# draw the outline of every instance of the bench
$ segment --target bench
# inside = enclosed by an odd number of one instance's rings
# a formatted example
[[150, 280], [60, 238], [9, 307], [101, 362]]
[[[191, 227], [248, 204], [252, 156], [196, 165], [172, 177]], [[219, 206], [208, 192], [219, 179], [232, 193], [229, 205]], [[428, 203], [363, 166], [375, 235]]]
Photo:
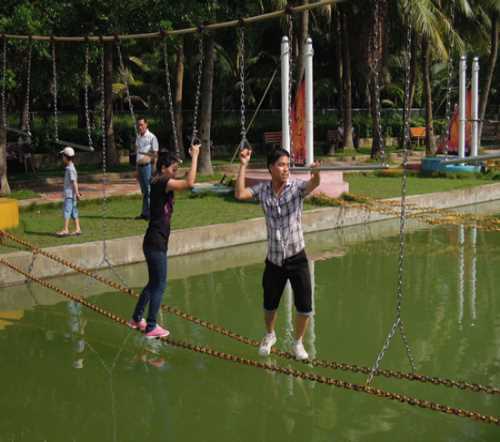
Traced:
[[481, 137], [481, 141], [485, 141], [492, 142], [499, 144], [500, 142], [500, 121], [486, 120], [483, 125]]
[[421, 140], [425, 140], [426, 134], [426, 128], [424, 127], [410, 127], [410, 141], [411, 143], [416, 141], [417, 142], [417, 146], [420, 146]]
[[264, 132], [263, 137], [264, 144], [269, 145], [273, 147], [280, 147], [282, 142], [282, 136], [281, 131], [276, 131], [272, 132]]

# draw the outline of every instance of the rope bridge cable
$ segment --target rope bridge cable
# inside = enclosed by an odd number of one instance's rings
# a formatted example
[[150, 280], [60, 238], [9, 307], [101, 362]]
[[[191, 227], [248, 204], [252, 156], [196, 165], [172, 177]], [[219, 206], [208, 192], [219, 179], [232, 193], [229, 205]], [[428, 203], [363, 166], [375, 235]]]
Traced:
[[[415, 373], [400, 372], [395, 370], [379, 369], [376, 374], [380, 376], [402, 380], [414, 381], [458, 389], [495, 395], [500, 395], [500, 389], [493, 386], [488, 386], [461, 380], [454, 380]], [[28, 248], [34, 253], [42, 255], [78, 272], [96, 280], [120, 292], [137, 298], [139, 295], [132, 289], [94, 273], [47, 251], [33, 246], [28, 242], [4, 231], [0, 231], [0, 238], [4, 237]], [[256, 347], [261, 343], [249, 338], [238, 334], [221, 326], [199, 318], [184, 312], [178, 308], [162, 304], [162, 310], [239, 342]], [[363, 374], [371, 374], [371, 368], [353, 364], [315, 359], [303, 362], [319, 368], [325, 368]], [[294, 354], [273, 348], [271, 353], [286, 359], [295, 359]]]
[[[208, 31], [217, 30], [230, 27], [235, 27], [240, 26], [242, 19], [246, 25], [278, 18], [290, 12], [297, 13], [344, 2], [345, 0], [323, 0], [303, 5], [294, 6], [255, 16], [247, 17], [241, 19], [204, 25], [204, 28]], [[28, 40], [30, 38], [35, 41], [49, 41], [53, 38], [56, 41], [71, 43], [75, 43], [87, 41], [103, 41], [107, 42], [115, 40], [116, 35], [101, 36], [58, 36], [28, 35], [11, 34], [5, 33], [1, 35], [9, 39]], [[117, 36], [123, 40], [130, 39], [131, 40], [162, 38], [162, 32], [156, 32], [152, 33], [146, 33], [122, 35]], [[200, 30], [197, 26], [188, 28], [166, 31], [165, 34], [174, 36], [177, 35], [194, 34]]]
[[[186, 341], [176, 340], [165, 336], [161, 341], [174, 347], [190, 350], [194, 352], [208, 355], [218, 359], [282, 374], [295, 378], [332, 386], [351, 391], [361, 392], [371, 396], [383, 398], [424, 409], [465, 418], [479, 422], [500, 426], [500, 417], [482, 414], [478, 412], [456, 407], [452, 407], [435, 402], [411, 397], [403, 394], [391, 392], [378, 388], [348, 382], [314, 373], [306, 372], [295, 369], [278, 366], [274, 364], [253, 360], [240, 356], [219, 351], [206, 346], [197, 345]], [[52, 290], [65, 297], [79, 303], [93, 311], [124, 326], [128, 327], [126, 320], [111, 312], [49, 282], [33, 276], [0, 257], [0, 263], [32, 280], [42, 286]]]

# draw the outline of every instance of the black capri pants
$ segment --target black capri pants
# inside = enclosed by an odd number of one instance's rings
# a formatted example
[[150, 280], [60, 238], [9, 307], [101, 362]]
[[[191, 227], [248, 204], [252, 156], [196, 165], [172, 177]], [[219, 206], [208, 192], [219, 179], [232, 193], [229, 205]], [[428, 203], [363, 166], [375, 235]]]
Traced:
[[304, 250], [295, 255], [285, 259], [282, 266], [279, 266], [266, 259], [263, 277], [264, 303], [264, 310], [271, 312], [277, 310], [287, 280], [291, 280], [290, 281], [294, 295], [294, 303], [298, 314], [307, 315], [312, 315], [312, 293], [310, 272], [307, 257]]

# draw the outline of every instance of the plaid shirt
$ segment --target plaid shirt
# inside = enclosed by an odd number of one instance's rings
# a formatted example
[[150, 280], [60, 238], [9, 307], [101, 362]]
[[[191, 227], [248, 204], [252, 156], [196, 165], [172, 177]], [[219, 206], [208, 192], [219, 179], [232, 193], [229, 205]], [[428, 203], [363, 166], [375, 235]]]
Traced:
[[304, 249], [305, 245], [302, 227], [302, 218], [303, 202], [306, 195], [306, 191], [307, 181], [289, 180], [279, 196], [276, 196], [272, 188], [271, 182], [258, 183], [249, 189], [255, 199], [259, 200], [265, 214], [268, 240], [268, 248], [267, 259], [274, 264], [281, 266], [286, 258], [295, 255]]

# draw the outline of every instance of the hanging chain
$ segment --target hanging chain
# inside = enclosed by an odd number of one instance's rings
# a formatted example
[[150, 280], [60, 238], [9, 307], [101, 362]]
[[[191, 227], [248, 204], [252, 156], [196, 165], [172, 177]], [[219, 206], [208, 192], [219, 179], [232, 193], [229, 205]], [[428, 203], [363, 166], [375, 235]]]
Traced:
[[197, 142], [196, 144], [202, 144], [198, 134], [198, 117], [199, 107], [201, 92], [202, 72], [204, 61], [204, 53], [203, 34], [201, 29], [198, 39], [198, 43], [199, 59], [197, 75], [197, 82], [195, 96], [195, 104], [193, 116], [193, 125], [191, 141], [191, 145], [195, 144], [196, 140]]
[[455, 19], [455, 2], [452, 0], [450, 3], [450, 28], [449, 33], [450, 45], [450, 49], [448, 57], [448, 70], [446, 100], [446, 137], [444, 147], [444, 153], [447, 158], [448, 154], [451, 128], [450, 126], [452, 114], [451, 103], [451, 96], [453, 81], [453, 73], [454, 69], [453, 64], [454, 42], [453, 33], [453, 27]]
[[56, 142], [59, 141], [58, 124], [58, 91], [57, 76], [56, 55], [56, 51], [55, 42], [52, 38], [51, 45], [52, 65], [53, 87], [53, 103], [54, 125], [54, 138]]
[[121, 47], [121, 43], [119, 37], [115, 36], [116, 47], [119, 61], [119, 65], [121, 77], [124, 84], [125, 88], [126, 97], [128, 105], [134, 128], [134, 132], [137, 138], [138, 134], [136, 124], [136, 119], [132, 102], [130, 93], [128, 77], [128, 69], [125, 68], [122, 55]]
[[382, 48], [379, 46], [380, 32], [379, 26], [380, 24], [379, 19], [380, 9], [379, 0], [374, 0], [374, 22], [373, 45], [373, 49], [374, 57], [372, 69], [375, 98], [375, 112], [377, 120], [377, 124], [376, 128], [377, 132], [377, 137], [379, 141], [379, 151], [378, 153], [382, 162], [385, 162], [385, 151], [382, 127], [381, 116], [380, 87], [380, 66], [379, 51]]
[[23, 121], [28, 137], [31, 137], [30, 118], [30, 100], [31, 78], [31, 73], [32, 51], [32, 39], [30, 35], [28, 46], [27, 68], [26, 81], [26, 87], [25, 108], [24, 121]]
[[244, 23], [242, 20], [240, 26], [238, 30], [238, 57], [240, 88], [240, 125], [241, 129], [240, 133], [241, 137], [240, 144], [240, 149], [243, 149], [249, 146], [248, 145], [246, 123], [246, 119], [245, 112], [246, 114], [245, 101], [245, 34]]
[[180, 153], [180, 149], [178, 139], [176, 123], [175, 122], [174, 107], [172, 95], [171, 80], [169, 67], [168, 60], [168, 52], [167, 47], [166, 38], [163, 33], [163, 49], [164, 67], [169, 108], [171, 126], [172, 128], [172, 133], [174, 141], [175, 154], [179, 157]]
[[88, 42], [85, 49], [85, 57], [84, 82], [84, 103], [85, 111], [86, 125], [88, 140], [88, 146], [93, 150], [93, 146], [92, 131], [90, 119], [89, 108], [89, 88], [90, 78], [89, 71], [90, 49]]
[[407, 179], [408, 150], [407, 148], [409, 140], [409, 106], [410, 84], [411, 48], [411, 44], [412, 28], [408, 11], [406, 15], [409, 21], [407, 27], [405, 85], [405, 112], [403, 150], [403, 172], [401, 188], [400, 217], [398, 282], [396, 296], [396, 318], [386, 339], [381, 350], [378, 355], [366, 382], [370, 386], [375, 376], [379, 371], [382, 360], [390, 346], [392, 340], [397, 331], [399, 330], [406, 352], [413, 374], [416, 370], [415, 363], [404, 328], [404, 324], [401, 316], [401, 312], [404, 290], [404, 272], [405, 250], [405, 230], [407, 214], [406, 209]]
[[288, 48], [289, 58], [288, 100], [288, 117], [289, 129], [290, 151], [290, 156], [292, 164], [294, 163], [293, 146], [292, 107], [292, 101], [293, 81], [294, 77], [293, 72], [294, 67], [293, 58], [293, 20], [292, 11], [291, 8], [288, 17], [288, 36], [289, 44]]
[[2, 106], [1, 110], [2, 114], [2, 124], [4, 128], [7, 126], [7, 114], [6, 91], [6, 86], [7, 64], [7, 39], [4, 34], [3, 38], [2, 57], [2, 88], [1, 90]]
[[105, 106], [105, 82], [104, 77], [105, 73], [104, 65], [105, 67], [105, 49], [104, 42], [101, 42], [100, 65], [99, 75], [100, 87], [100, 103], [102, 112], [101, 117], [102, 152], [102, 204], [101, 208], [102, 216], [103, 251], [103, 256], [107, 257], [106, 230], [107, 199], [106, 187], [107, 183], [107, 138]]

